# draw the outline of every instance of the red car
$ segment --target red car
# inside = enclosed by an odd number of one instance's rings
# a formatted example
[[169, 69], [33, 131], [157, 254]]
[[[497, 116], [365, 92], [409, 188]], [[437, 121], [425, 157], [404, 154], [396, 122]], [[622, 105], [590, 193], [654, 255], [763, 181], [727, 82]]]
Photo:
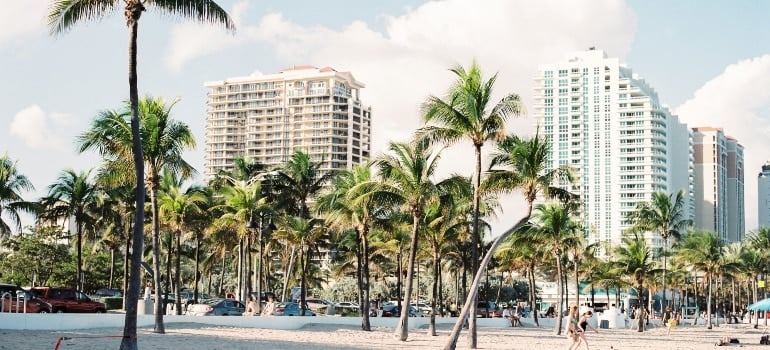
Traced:
[[30, 291], [33, 295], [51, 304], [52, 308], [52, 312], [61, 313], [106, 313], [106, 307], [103, 303], [91, 300], [87, 295], [74, 289], [68, 288], [38, 287], [33, 287]]
[[48, 303], [35, 297], [17, 286], [12, 284], [0, 283], [0, 311], [2, 312], [25, 313], [50, 313], [52, 310], [52, 306]]

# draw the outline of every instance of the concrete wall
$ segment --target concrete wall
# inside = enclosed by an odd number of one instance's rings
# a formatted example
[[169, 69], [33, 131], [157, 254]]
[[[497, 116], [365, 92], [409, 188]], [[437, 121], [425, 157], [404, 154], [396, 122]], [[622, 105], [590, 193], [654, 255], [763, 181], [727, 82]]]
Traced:
[[[1, 313], [0, 318], [0, 329], [27, 330], [67, 330], [101, 328], [122, 328], [124, 324], [124, 314], [31, 314]], [[339, 325], [360, 326], [362, 318], [354, 317], [336, 317], [332, 316], [302, 317], [279, 316], [275, 317], [211, 316], [166, 315], [163, 320], [166, 325], [174, 323], [195, 323], [216, 326], [224, 326], [275, 329], [299, 329], [309, 324], [332, 324]], [[384, 327], [395, 328], [400, 318], [392, 318], [372, 317], [369, 321], [373, 327]], [[478, 327], [505, 327], [509, 325], [507, 319], [497, 318], [477, 319]], [[409, 318], [408, 326], [410, 330], [425, 327], [429, 324], [430, 318], [424, 317]], [[137, 327], [152, 327], [154, 323], [154, 315], [137, 315]], [[436, 318], [436, 324], [447, 324], [452, 325], [456, 322], [457, 318]], [[524, 326], [532, 326], [532, 319], [524, 319]]]

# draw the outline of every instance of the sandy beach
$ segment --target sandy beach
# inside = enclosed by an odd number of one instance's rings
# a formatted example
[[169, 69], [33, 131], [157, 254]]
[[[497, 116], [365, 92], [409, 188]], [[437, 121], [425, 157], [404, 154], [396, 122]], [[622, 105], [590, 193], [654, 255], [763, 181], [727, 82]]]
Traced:
[[[393, 338], [393, 328], [379, 327], [367, 333], [351, 326], [310, 324], [298, 330], [281, 330], [211, 326], [192, 323], [176, 323], [167, 325], [167, 334], [152, 334], [152, 328], [140, 328], [138, 335], [139, 348], [158, 350], [186, 349], [217, 350], [296, 349], [441, 349], [449, 336], [449, 325], [439, 326], [438, 336], [428, 336], [425, 329], [412, 330], [406, 343]], [[587, 333], [590, 349], [712, 349], [719, 338], [725, 335], [739, 339], [743, 348], [758, 348], [760, 336], [765, 332], [764, 328], [754, 329], [746, 325], [732, 325], [708, 330], [703, 326], [679, 326], [667, 337], [665, 328], [655, 328], [643, 333], [625, 329], [600, 329], [598, 333]], [[60, 349], [88, 350], [93, 349], [117, 349], [120, 341], [121, 328], [99, 328], [95, 329], [68, 331], [30, 331], [0, 330], [0, 349], [29, 350], [53, 349], [60, 337], [70, 338], [62, 342]], [[568, 345], [566, 337], [553, 335], [552, 329], [527, 327], [523, 328], [480, 328], [477, 348], [482, 349], [566, 349]], [[458, 342], [458, 349], [468, 349], [468, 342], [465, 331]]]

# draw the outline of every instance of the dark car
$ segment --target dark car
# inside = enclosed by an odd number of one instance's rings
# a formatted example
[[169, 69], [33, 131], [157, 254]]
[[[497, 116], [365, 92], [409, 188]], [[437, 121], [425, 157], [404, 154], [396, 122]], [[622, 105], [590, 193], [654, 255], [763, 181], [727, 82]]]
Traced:
[[50, 313], [52, 310], [52, 306], [47, 302], [36, 297], [32, 294], [13, 284], [0, 283], [0, 312], [26, 313]]
[[[400, 317], [400, 311], [397, 304], [391, 304], [387, 304], [383, 305], [382, 310], [382, 317]], [[416, 317], [421, 316], [420, 310], [413, 306], [409, 306], [409, 317]]]
[[480, 301], [477, 305], [477, 309], [476, 311], [477, 317], [482, 318], [498, 317], [502, 317], [502, 311], [498, 309], [495, 303], [491, 301]]
[[[292, 302], [286, 303], [277, 304], [275, 314], [278, 316], [300, 316], [301, 311], [298, 303]], [[310, 309], [307, 306], [306, 308], [304, 316], [316, 316], [316, 314]]]
[[110, 297], [123, 297], [122, 290], [119, 289], [107, 288], [100, 288], [93, 294], [91, 295], [95, 298]]
[[245, 306], [240, 302], [236, 300], [217, 298], [215, 299], [210, 299], [204, 300], [197, 304], [190, 305], [187, 309], [187, 315], [200, 316], [241, 316], [245, 311]]
[[106, 307], [103, 303], [91, 300], [88, 296], [83, 293], [71, 288], [47, 287], [34, 287], [29, 291], [37, 297], [51, 304], [52, 308], [52, 312], [61, 313], [106, 313]]

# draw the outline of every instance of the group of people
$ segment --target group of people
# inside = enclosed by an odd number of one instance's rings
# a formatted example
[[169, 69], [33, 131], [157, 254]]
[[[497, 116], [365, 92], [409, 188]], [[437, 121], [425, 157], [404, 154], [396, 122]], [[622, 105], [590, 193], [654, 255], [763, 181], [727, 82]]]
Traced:
[[249, 296], [249, 300], [247, 304], [245, 312], [242, 314], [245, 316], [254, 316], [258, 315], [265, 316], [271, 316], [275, 315], [276, 304], [272, 295], [268, 295], [268, 299], [265, 305], [261, 310], [258, 304], [253, 296]]
[[584, 344], [586, 350], [588, 349], [588, 343], [585, 334], [586, 331], [590, 329], [597, 333], [599, 333], [597, 329], [592, 327], [589, 322], [593, 315], [592, 311], [590, 309], [579, 316], [579, 311], [578, 306], [571, 306], [569, 313], [569, 321], [567, 325], [567, 336], [570, 341], [569, 350], [576, 350], [582, 344]]

